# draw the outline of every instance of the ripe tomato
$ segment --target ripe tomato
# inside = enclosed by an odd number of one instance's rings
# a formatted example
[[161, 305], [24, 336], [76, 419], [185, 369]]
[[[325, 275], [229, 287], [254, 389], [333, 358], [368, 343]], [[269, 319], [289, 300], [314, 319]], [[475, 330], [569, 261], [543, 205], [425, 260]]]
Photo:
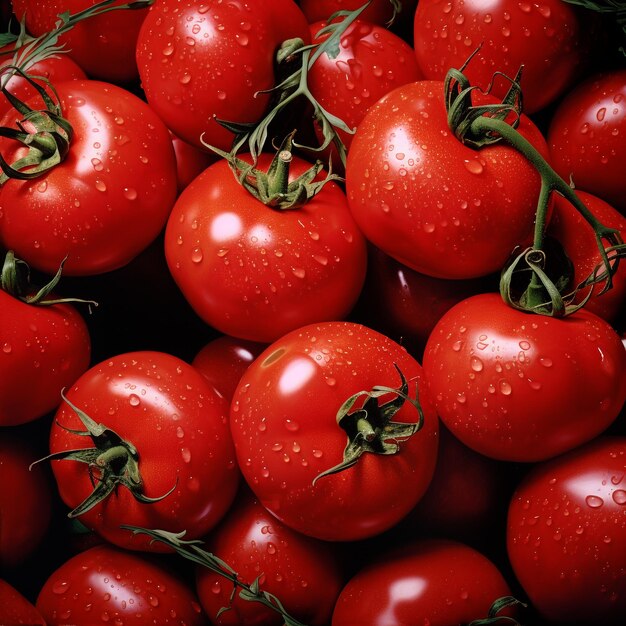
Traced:
[[[366, 252], [364, 240], [348, 209], [344, 193], [336, 183], [331, 182], [301, 208], [280, 210], [265, 206], [238, 183], [226, 160], [221, 160], [208, 168], [185, 189], [174, 206], [165, 231], [165, 252], [170, 271], [189, 303], [200, 317], [222, 333], [252, 341], [269, 343], [294, 328], [318, 321], [344, 318], [350, 311], [358, 296], [365, 276]], [[290, 180], [305, 172], [311, 165], [295, 156], [291, 162]], [[257, 167], [264, 171], [268, 169], [271, 155], [261, 154]]]
[[[471, 83], [486, 89], [495, 72], [502, 72], [511, 78], [515, 77], [520, 65], [524, 66], [522, 85], [525, 113], [533, 113], [543, 108], [563, 93], [580, 73], [588, 57], [591, 39], [585, 34], [593, 20], [588, 11], [582, 15], [578, 8], [560, 0], [544, 0], [540, 4], [526, 1], [512, 3], [508, 0], [492, 0], [488, 3], [477, 0], [420, 0], [415, 14], [414, 27], [414, 46], [419, 65], [428, 79], [442, 80], [450, 68], [460, 68], [477, 47], [481, 46], [477, 55], [467, 67], [466, 73]], [[511, 83], [503, 79], [497, 79], [494, 92], [502, 97]]]
[[558, 455], [591, 440], [609, 426], [620, 412], [626, 398], [626, 353], [618, 335], [604, 320], [583, 309], [563, 319], [524, 313], [506, 305], [498, 294], [482, 294], [464, 300], [445, 314], [435, 328], [426, 346], [423, 363], [426, 380], [440, 417], [453, 434], [470, 447], [487, 456], [508, 461], [538, 461]]
[[62, 389], [72, 384], [87, 368], [90, 362], [90, 337], [85, 322], [79, 312], [71, 304], [40, 305], [28, 304], [0, 289], [0, 426], [18, 425], [41, 417], [56, 408], [60, 403]]
[[[259, 577], [260, 588], [276, 596], [291, 616], [311, 626], [328, 624], [343, 582], [336, 552], [326, 543], [301, 535], [283, 525], [245, 491], [240, 497], [238, 503], [228, 514], [220, 525], [207, 539], [206, 549], [223, 560], [237, 572], [239, 579], [249, 584]], [[197, 594], [206, 613], [213, 618], [221, 607], [228, 606], [233, 586], [222, 577], [205, 568], [198, 567], [196, 576]], [[245, 601], [236, 596], [229, 611], [222, 614], [216, 623], [235, 626], [259, 624], [281, 626], [284, 621], [278, 613], [255, 602]]]
[[[110, 271], [126, 264], [153, 241], [162, 229], [176, 197], [176, 168], [172, 144], [167, 129], [146, 103], [122, 88], [101, 82], [74, 80], [56, 85], [64, 115], [75, 131], [66, 160], [35, 180], [8, 180], [0, 189], [0, 242], [35, 268], [54, 274], [62, 260], [67, 256], [64, 272], [69, 275], [87, 275]], [[10, 163], [23, 154], [23, 148], [5, 138], [0, 145], [4, 157]], [[12, 126], [18, 114], [8, 113], [2, 121], [2, 126]], [[40, 101], [29, 101], [32, 106], [41, 107]]]
[[457, 542], [438, 540], [422, 540], [405, 547], [369, 564], [354, 576], [342, 590], [333, 613], [332, 626], [351, 626], [408, 625], [427, 624], [431, 626], [448, 626], [466, 624], [475, 619], [484, 618], [494, 601], [509, 594], [509, 588], [501, 573], [492, 562], [476, 550]]
[[[147, 13], [147, 8], [114, 11], [101, 15], [92, 17], [78, 24], [60, 38], [60, 43], [65, 44], [71, 57], [80, 65], [91, 78], [103, 80], [114, 83], [129, 83], [137, 78], [137, 66], [135, 60], [135, 46], [140, 27]], [[36, 37], [50, 31], [58, 20], [58, 15], [67, 11], [73, 15], [95, 4], [94, 0], [47, 0], [43, 2], [36, 0], [12, 0], [14, 13], [19, 20], [25, 17], [27, 31]], [[116, 0], [115, 4], [123, 4], [124, 0]]]
[[[0, 564], [2, 568], [11, 568], [23, 562], [39, 548], [51, 520], [52, 504], [50, 485], [47, 475], [42, 467], [36, 467], [29, 471], [29, 466], [37, 459], [33, 447], [16, 436], [3, 432], [0, 441], [0, 474], [3, 478], [0, 482], [0, 518], [2, 522], [2, 531], [0, 535]], [[2, 624], [9, 623], [0, 620]]]
[[0, 624], [4, 624], [14, 626], [22, 625], [35, 626], [46, 626], [44, 619], [35, 607], [14, 587], [4, 580], [0, 579]]
[[[161, 544], [150, 544], [145, 536], [133, 536], [129, 531], [120, 529], [121, 524], [175, 531], [186, 530], [190, 539], [203, 535], [217, 523], [233, 501], [239, 478], [234, 459], [234, 451], [227, 423], [228, 405], [196, 370], [176, 357], [156, 352], [135, 352], [116, 356], [89, 369], [68, 392], [67, 397], [75, 406], [135, 447], [143, 495], [152, 498], [166, 497], [156, 502], [147, 503], [136, 501], [128, 488], [120, 485], [102, 501], [79, 517], [83, 523], [114, 544], [139, 550], [163, 550]], [[127, 476], [134, 471], [133, 455], [120, 450], [120, 456], [101, 466], [94, 461], [90, 467], [73, 460], [53, 460], [52, 467], [62, 500], [73, 509], [82, 503], [95, 489], [89, 476], [94, 472], [105, 473], [109, 471]], [[51, 454], [92, 447], [92, 438], [79, 435], [67, 429], [84, 431], [85, 427], [69, 404], [65, 401], [58, 410], [51, 430], [50, 447]], [[115, 438], [108, 433], [109, 441], [117, 445]]]
[[187, 143], [172, 134], [171, 136], [176, 160], [177, 172], [177, 190], [179, 194], [192, 180], [212, 163], [216, 161], [216, 156]]
[[[379, 385], [399, 388], [401, 383], [396, 366], [408, 381], [408, 396], [415, 398], [422, 368], [401, 346], [369, 328], [349, 322], [328, 322], [308, 326], [295, 330], [273, 343], [252, 363], [243, 376], [231, 403], [231, 426], [238, 460], [245, 479], [264, 506], [285, 524], [302, 533], [325, 540], [353, 540], [375, 535], [397, 523], [419, 500], [431, 480], [436, 460], [438, 421], [423, 386], [419, 385], [419, 398], [425, 417], [422, 429], [409, 438], [401, 437], [397, 453], [383, 455], [365, 451], [353, 466], [315, 480], [321, 473], [342, 462], [349, 432], [356, 436], [349, 424], [364, 412], [377, 429], [370, 447], [381, 450], [384, 442], [395, 437], [383, 430], [375, 399], [371, 399], [366, 409], [343, 421], [346, 431], [337, 422], [337, 413], [351, 396]], [[380, 400], [380, 414], [402, 424], [418, 422], [418, 412], [411, 402], [405, 401], [391, 417], [389, 402], [405, 400], [397, 394], [387, 393]], [[354, 410], [362, 408], [362, 399], [358, 399]]]
[[243, 374], [256, 357], [268, 346], [227, 336], [222, 336], [210, 341], [197, 353], [192, 362], [193, 367], [200, 371], [214, 388], [225, 398], [230, 402], [237, 386]]
[[139, 33], [136, 52], [142, 86], [149, 103], [175, 134], [187, 142], [202, 148], [201, 135], [206, 143], [228, 150], [234, 136], [217, 123], [214, 118], [235, 122], [254, 122], [264, 114], [271, 98], [268, 94], [258, 92], [272, 88], [276, 83], [274, 72], [275, 52], [282, 42], [290, 38], [301, 37], [307, 44], [310, 39], [306, 19], [293, 0], [267, 0], [261, 3], [238, 0], [226, 3], [200, 3], [190, 0], [162, 0], [151, 7]]
[[48, 626], [59, 626], [69, 624], [117, 623], [127, 626], [143, 626], [150, 624], [189, 626], [203, 626], [207, 623], [194, 594], [182, 580], [166, 568], [166, 564], [124, 551], [108, 545], [102, 545], [87, 550], [71, 558], [54, 571], [43, 586], [37, 599], [36, 606], [44, 617]]
[[[580, 213], [567, 201], [562, 196], [556, 195], [554, 205], [553, 214], [548, 233], [561, 243], [574, 266], [573, 286], [577, 284], [589, 276], [602, 261], [598, 250], [594, 232]], [[622, 262], [613, 278], [613, 287], [608, 291], [600, 295], [601, 283], [596, 289], [590, 300], [585, 304], [585, 308], [608, 321], [615, 321], [626, 305], [626, 266]], [[597, 197], [578, 190], [577, 194], [587, 208], [606, 226], [621, 231], [622, 237], [626, 236], [626, 218], [610, 205]], [[576, 301], [580, 301], [587, 291], [583, 290]]]
[[550, 161], [555, 170], [566, 180], [572, 179], [576, 187], [601, 197], [626, 215], [626, 183], [623, 166], [626, 155], [626, 143], [623, 138], [626, 133], [626, 68], [594, 75], [578, 85], [568, 94], [555, 111], [548, 130], [548, 140], [550, 151]]
[[[527, 241], [532, 234], [537, 200], [540, 186], [539, 176], [530, 163], [512, 148], [501, 142], [477, 150], [460, 142], [448, 129], [444, 99], [444, 82], [420, 81], [396, 88], [371, 107], [357, 129], [348, 154], [346, 170], [346, 187], [350, 207], [355, 219], [368, 240], [393, 258], [417, 271], [431, 276], [450, 279], [473, 278], [499, 271], [515, 247]], [[523, 117], [518, 130], [542, 152], [546, 152], [545, 141], [529, 118]]]
[[626, 610], [626, 579], [624, 575], [624, 556], [626, 552], [626, 437], [603, 437], [566, 455], [534, 467], [518, 488], [510, 504], [508, 520], [508, 553], [516, 575], [533, 605], [544, 619], [558, 623], [596, 625], [621, 624]]

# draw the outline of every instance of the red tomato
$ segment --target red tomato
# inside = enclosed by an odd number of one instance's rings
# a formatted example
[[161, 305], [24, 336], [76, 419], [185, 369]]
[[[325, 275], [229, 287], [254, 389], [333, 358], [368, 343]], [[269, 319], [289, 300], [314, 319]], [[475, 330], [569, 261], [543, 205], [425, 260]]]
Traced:
[[[294, 532], [279, 522], [246, 492], [239, 502], [207, 540], [206, 549], [223, 560], [237, 572], [239, 579], [249, 584], [260, 576], [259, 582], [261, 590], [274, 594], [292, 617], [311, 626], [328, 624], [343, 582], [336, 553], [330, 545]], [[229, 611], [222, 614], [218, 620], [214, 618], [221, 607], [228, 606], [233, 586], [222, 577], [200, 566], [197, 570], [197, 592], [205, 612], [216, 623], [235, 626], [246, 625], [280, 626], [285, 622], [278, 613], [256, 602], [245, 601], [236, 596]]]
[[[34, 180], [8, 180], [0, 189], [0, 242], [35, 268], [54, 274], [62, 260], [67, 256], [64, 272], [69, 275], [86, 275], [110, 271], [126, 264], [153, 241], [162, 229], [176, 197], [176, 169], [172, 145], [167, 129], [148, 105], [126, 90], [103, 82], [75, 80], [56, 85], [63, 113], [76, 133], [64, 162]], [[25, 150], [4, 139], [0, 145], [5, 159], [10, 163]], [[9, 112], [2, 121], [3, 126], [12, 126], [17, 116]], [[32, 106], [41, 107], [40, 102], [31, 101]]]
[[[309, 22], [322, 21], [327, 19], [334, 13], [341, 10], [355, 10], [361, 7], [365, 3], [361, 0], [300, 0], [299, 4], [302, 10]], [[390, 0], [372, 0], [371, 5], [360, 15], [363, 19], [375, 24], [384, 25], [392, 18], [393, 12], [393, 7]], [[416, 0], [401, 0], [402, 10], [400, 15], [400, 19], [406, 19], [412, 16], [412, 12], [416, 4]]]
[[[3, 569], [14, 567], [24, 561], [38, 549], [50, 523], [52, 502], [49, 480], [42, 467], [36, 467], [29, 471], [29, 465], [37, 459], [32, 446], [12, 435], [3, 432], [0, 441], [0, 474], [3, 478], [0, 482], [0, 518], [2, 522], [2, 531], [0, 535], [0, 562]], [[0, 620], [1, 624], [10, 623]]]
[[[420, 81], [397, 88], [371, 107], [359, 126], [351, 144], [346, 167], [346, 186], [350, 208], [363, 233], [376, 246], [400, 262], [423, 274], [448, 279], [474, 278], [499, 271], [515, 247], [527, 241], [532, 235], [536, 206], [540, 185], [538, 174], [525, 158], [502, 141], [477, 150], [460, 142], [449, 130], [444, 102], [444, 83], [436, 81]], [[528, 118], [523, 117], [518, 130], [542, 152], [546, 151], [544, 138]]]
[[[226, 161], [221, 160], [208, 168], [184, 190], [172, 211], [165, 234], [165, 252], [170, 271], [189, 303], [201, 318], [222, 333], [252, 341], [269, 343], [294, 328], [318, 321], [344, 318], [349, 313], [359, 294], [365, 276], [366, 252], [364, 240], [348, 209], [344, 192], [332, 181], [300, 209], [278, 210], [264, 205], [239, 184]], [[308, 163], [294, 156], [290, 170], [291, 181], [310, 167]], [[258, 169], [266, 171], [272, 156], [263, 153], [258, 160]]]
[[513, 461], [538, 461], [558, 455], [590, 440], [607, 428], [620, 412], [626, 398], [626, 353], [618, 335], [602, 318], [583, 310], [562, 319], [524, 313], [506, 305], [498, 294], [483, 294], [466, 299], [447, 312], [436, 326], [426, 346], [423, 363], [426, 380], [440, 417], [453, 434], [475, 451], [497, 459]]
[[332, 626], [393, 626], [425, 624], [432, 626], [454, 626], [468, 623], [473, 620], [486, 617], [489, 609], [495, 600], [510, 594], [508, 585], [494, 564], [479, 552], [463, 544], [449, 541], [432, 540], [417, 542], [371, 563], [353, 577], [341, 592], [333, 614]]
[[0, 426], [17, 425], [39, 418], [56, 408], [61, 401], [61, 390], [71, 384], [88, 368], [90, 361], [90, 339], [86, 324], [79, 312], [69, 304], [42, 305], [28, 304], [0, 289]]
[[118, 623], [127, 626], [144, 626], [148, 624], [191, 626], [202, 626], [206, 624], [206, 619], [193, 593], [184, 582], [166, 568], [165, 564], [106, 545], [92, 548], [71, 558], [54, 571], [45, 583], [38, 596], [36, 606], [44, 617], [48, 626], [60, 626], [70, 624]]
[[[471, 83], [486, 90], [495, 72], [502, 72], [511, 78], [515, 77], [520, 65], [524, 66], [521, 84], [524, 97], [524, 109], [526, 113], [533, 113], [543, 108], [562, 94], [580, 73], [589, 55], [591, 38], [586, 35], [594, 17], [588, 12], [581, 13], [578, 8], [560, 0], [547, 0], [537, 3], [525, 1], [512, 3], [508, 0], [492, 0], [488, 3], [480, 0], [420, 0], [415, 14], [414, 29], [414, 45], [418, 63], [424, 74], [429, 79], [442, 80], [450, 68], [460, 68], [477, 46], [482, 47], [467, 67], [465, 72]], [[494, 93], [501, 97], [508, 89], [511, 82], [497, 78]]]
[[[378, 385], [399, 388], [401, 383], [395, 364], [408, 381], [408, 394], [415, 398], [422, 368], [401, 346], [369, 328], [349, 322], [328, 322], [307, 326], [291, 332], [269, 346], [250, 366], [243, 376], [231, 403], [231, 426], [238, 460], [246, 481], [263, 504], [283, 523], [304, 534], [327, 540], [353, 540], [375, 535], [397, 523], [419, 500], [431, 480], [436, 460], [438, 421], [422, 385], [418, 395], [425, 415], [423, 429], [400, 443], [396, 454], [383, 455], [365, 451], [354, 465], [338, 473], [324, 476], [313, 482], [321, 473], [342, 462], [348, 441], [349, 424], [345, 431], [337, 422], [337, 413], [350, 396]], [[393, 422], [416, 423], [419, 417], [416, 408], [407, 400], [392, 417]], [[370, 404], [364, 411], [372, 424], [378, 424], [378, 410]], [[400, 398], [390, 393], [380, 399], [381, 413], [389, 410], [388, 403]], [[383, 442], [392, 438], [379, 425], [377, 434]], [[383, 446], [375, 436], [371, 447]], [[355, 410], [362, 408], [362, 397], [355, 406]], [[355, 421], [361, 414], [351, 414]]]
[[[147, 13], [147, 8], [132, 10], [118, 10], [87, 19], [74, 27], [59, 39], [69, 51], [70, 56], [81, 66], [90, 77], [116, 83], [125, 83], [137, 79], [137, 66], [135, 60], [135, 47], [140, 27]], [[14, 13], [20, 20], [25, 15], [27, 31], [35, 37], [51, 31], [58, 20], [59, 14], [69, 11], [70, 14], [75, 14], [95, 4], [94, 0], [47, 0], [43, 2], [36, 0], [12, 0]], [[116, 0], [113, 4], [123, 4], [125, 0]]]
[[626, 552], [626, 437], [606, 437], [532, 469], [515, 493], [509, 508], [507, 545], [509, 557], [516, 575], [533, 605], [545, 619], [559, 623], [597, 625], [621, 624], [626, 610], [626, 578], [624, 574], [624, 556]]
[[275, 52], [282, 42], [290, 38], [300, 37], [307, 43], [310, 39], [306, 19], [293, 0], [267, 0], [261, 3], [236, 0], [226, 3], [200, 3], [190, 0], [163, 0], [153, 5], [140, 31], [137, 43], [137, 58], [142, 86], [149, 103], [175, 134], [188, 143], [202, 148], [201, 135], [206, 143], [228, 150], [234, 136], [217, 123], [214, 118], [235, 122], [254, 122], [264, 114], [271, 98], [267, 93], [256, 93], [275, 86], [274, 67]]
[[[561, 243], [574, 266], [573, 286], [577, 284], [589, 276], [602, 261], [598, 249], [594, 232], [586, 220], [567, 200], [557, 194], [555, 198], [553, 214], [548, 233]], [[613, 288], [600, 296], [599, 292], [603, 285], [599, 284], [590, 300], [585, 305], [586, 309], [609, 321], [615, 321], [626, 305], [626, 267], [622, 262], [613, 278]], [[577, 191], [577, 195], [592, 213], [607, 227], [615, 228], [622, 233], [622, 237], [626, 237], [626, 218], [611, 206], [599, 198], [585, 192]], [[588, 290], [583, 290], [577, 300], [579, 302]]]
[[623, 165], [626, 159], [626, 143], [623, 138], [626, 133], [626, 68], [595, 75], [576, 86], [559, 105], [552, 117], [548, 133], [551, 165], [566, 180], [572, 179], [577, 188], [587, 191], [602, 198], [626, 214], [626, 179]]
[[212, 386], [225, 398], [230, 402], [237, 386], [243, 374], [256, 357], [267, 347], [266, 345], [237, 339], [232, 337], [222, 336], [211, 341], [198, 352], [192, 361], [192, 365], [204, 375]]
[[[73, 404], [136, 448], [143, 495], [153, 498], [172, 492], [157, 502], [147, 503], [136, 501], [128, 488], [120, 485], [101, 502], [80, 516], [79, 520], [114, 544], [140, 550], [164, 550], [161, 544], [150, 544], [144, 535], [133, 536], [129, 531], [120, 529], [121, 524], [174, 531], [187, 530], [189, 540], [207, 532], [221, 519], [233, 500], [238, 483], [233, 447], [227, 424], [228, 403], [214, 391], [200, 373], [177, 357], [155, 352], [135, 352], [120, 355], [93, 367], [80, 378], [66, 395]], [[133, 471], [132, 455], [125, 453], [100, 470], [69, 459], [52, 461], [52, 467], [62, 500], [73, 510], [94, 491], [89, 472], [112, 470], [121, 474]], [[67, 429], [86, 430], [76, 413], [66, 402], [57, 411], [50, 435], [50, 453], [93, 447], [91, 438], [75, 434]], [[116, 445], [114, 437], [108, 439]]]
[[177, 173], [177, 190], [179, 194], [192, 180], [212, 163], [216, 161], [217, 157], [207, 152], [185, 142], [172, 134], [172, 142], [176, 159]]
[[24, 625], [33, 626], [46, 626], [44, 619], [35, 607], [14, 587], [4, 580], [0, 579], [0, 624], [4, 624], [12, 626]]

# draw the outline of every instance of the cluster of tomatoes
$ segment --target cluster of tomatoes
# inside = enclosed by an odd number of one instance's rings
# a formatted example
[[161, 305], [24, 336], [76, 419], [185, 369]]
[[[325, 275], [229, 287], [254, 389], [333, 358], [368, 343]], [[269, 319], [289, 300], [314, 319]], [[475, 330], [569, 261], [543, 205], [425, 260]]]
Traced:
[[0, 125], [0, 251], [4, 257], [0, 303], [0, 624], [105, 625], [185, 624], [383, 626], [486, 624], [618, 624], [626, 613], [626, 323], [626, 272], [620, 262], [626, 230], [626, 68], [612, 2], [427, 0], [135, 0], [3, 1]]

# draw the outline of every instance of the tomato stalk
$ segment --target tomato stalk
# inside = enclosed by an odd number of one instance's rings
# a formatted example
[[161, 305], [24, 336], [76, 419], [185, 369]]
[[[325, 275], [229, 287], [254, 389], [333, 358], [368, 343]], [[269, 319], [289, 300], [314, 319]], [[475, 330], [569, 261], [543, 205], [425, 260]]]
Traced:
[[[152, 542], [156, 541], [164, 544], [171, 548], [182, 557], [215, 573], [229, 580], [233, 585], [233, 591], [230, 598], [231, 604], [238, 590], [238, 597], [244, 600], [257, 602], [278, 613], [284, 621], [285, 626], [305, 626], [289, 614], [276, 596], [261, 589], [260, 584], [261, 574], [251, 583], [243, 582], [237, 573], [224, 561], [213, 554], [204, 550], [200, 546], [204, 543], [199, 540], [184, 540], [186, 531], [176, 533], [160, 530], [155, 530], [122, 524], [122, 528], [130, 530], [134, 534], [144, 534], [151, 537]], [[216, 619], [223, 613], [231, 608], [230, 605], [220, 609], [215, 617]]]
[[[54, 453], [34, 462], [30, 467], [47, 460], [70, 460], [84, 463], [88, 465], [89, 476], [94, 489], [88, 497], [68, 514], [68, 518], [75, 518], [85, 513], [104, 500], [119, 486], [126, 487], [137, 501], [148, 504], [160, 501], [173, 492], [177, 483], [166, 494], [154, 498], [146, 496], [143, 492], [143, 482], [139, 468], [139, 454], [135, 446], [104, 425], [97, 423], [83, 411], [70, 402], [62, 392], [62, 398], [76, 414], [87, 430], [80, 431], [60, 426], [72, 434], [91, 437], [94, 448], [81, 448]], [[98, 477], [93, 474], [94, 468], [99, 471]]]
[[505, 624], [508, 624], [512, 626], [520, 626], [519, 622], [512, 617], [498, 615], [499, 612], [509, 607], [519, 606], [526, 608], [527, 604], [522, 602], [511, 596], [504, 596], [494, 601], [494, 602], [488, 611], [488, 615], [486, 618], [474, 620], [467, 626], [493, 626]]
[[[511, 83], [511, 87], [501, 103], [478, 106], [472, 104], [473, 87], [462, 72], [473, 56], [458, 70], [453, 68], [448, 72], [444, 86], [449, 125], [459, 140], [468, 145], [478, 148], [503, 140], [524, 156], [533, 166], [540, 175], [541, 183], [536, 212], [533, 245], [517, 255], [501, 275], [500, 288], [503, 299], [511, 306], [520, 310], [559, 317], [570, 314], [581, 308], [590, 296], [595, 285], [603, 282], [602, 293], [612, 287], [612, 276], [617, 270], [620, 257], [626, 253], [619, 231], [602, 224], [584, 204], [576, 194], [573, 188], [557, 174], [533, 145], [516, 130], [522, 112], [522, 95], [519, 84], [521, 69]], [[552, 193], [558, 193], [570, 202], [590, 225], [594, 232], [604, 271], [596, 270], [570, 293], [564, 295], [546, 271], [545, 235]], [[531, 276], [521, 296], [517, 299], [512, 292], [512, 281], [514, 274], [530, 271]], [[592, 286], [582, 302], [572, 304], [577, 292], [585, 286]], [[611, 245], [605, 249], [604, 241]]]
[[[351, 396], [341, 405], [336, 417], [338, 425], [346, 432], [348, 439], [344, 452], [342, 462], [318, 474], [313, 481], [313, 486], [320, 478], [337, 473], [354, 466], [365, 452], [384, 455], [394, 455], [400, 451], [400, 442], [406, 441], [423, 427], [424, 415], [416, 394], [415, 398], [410, 397], [408, 382], [399, 368], [394, 364], [401, 379], [401, 386], [397, 388], [382, 386], [375, 386], [369, 391], [361, 391]], [[418, 421], [414, 423], [395, 422], [391, 420], [404, 404], [408, 400], [418, 411]], [[394, 398], [383, 404], [378, 404], [378, 397], [393, 393]], [[350, 412], [358, 400], [363, 397], [367, 398], [360, 409]]]

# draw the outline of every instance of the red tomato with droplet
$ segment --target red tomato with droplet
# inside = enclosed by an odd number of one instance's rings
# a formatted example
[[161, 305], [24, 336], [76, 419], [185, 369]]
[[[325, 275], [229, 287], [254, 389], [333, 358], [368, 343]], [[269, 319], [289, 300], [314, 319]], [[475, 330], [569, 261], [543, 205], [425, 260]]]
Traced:
[[[190, 305], [203, 320], [224, 334], [266, 344], [297, 327], [317, 321], [343, 319], [350, 311], [357, 299], [365, 276], [366, 260], [365, 242], [349, 211], [344, 193], [336, 183], [330, 182], [301, 208], [282, 210], [266, 206], [252, 195], [238, 182], [226, 161], [221, 160], [208, 168], [183, 191], [172, 210], [165, 233], [165, 253], [171, 273]], [[312, 165], [295, 156], [290, 165], [290, 181], [303, 173]], [[272, 156], [261, 154], [256, 168], [267, 172]]]
[[[346, 188], [351, 212], [367, 239], [389, 256], [423, 274], [446, 279], [462, 279], [480, 277], [500, 270], [516, 246], [522, 245], [532, 237], [540, 181], [539, 176], [529, 161], [506, 143], [501, 142], [478, 149], [462, 144], [449, 129], [444, 100], [444, 82], [420, 81], [402, 86], [389, 93], [370, 108], [359, 126], [351, 144], [346, 167]], [[536, 126], [523, 115], [518, 129], [542, 154], [547, 152], [545, 141]]]
[[[122, 524], [180, 532], [186, 530], [188, 539], [197, 538], [213, 528], [229, 508], [234, 498], [239, 478], [227, 420], [228, 404], [193, 367], [171, 355], [155, 352], [134, 352], [116, 356], [93, 367], [85, 373], [67, 393], [68, 400], [98, 423], [113, 431], [136, 448], [143, 495], [158, 498], [173, 491], [157, 502], [147, 503], [135, 501], [129, 489], [119, 486], [102, 501], [78, 517], [80, 521], [112, 543], [135, 550], [164, 551], [162, 544], [150, 544], [148, 538], [120, 528]], [[52, 467], [62, 500], [73, 510], [95, 489], [90, 476], [99, 469], [73, 460], [52, 460]], [[50, 435], [50, 453], [93, 447], [92, 438], [75, 434], [67, 429], [86, 430], [74, 411], [65, 401], [57, 411]]]
[[626, 68], [594, 75], [578, 85], [564, 98], [552, 116], [548, 132], [548, 142], [550, 150], [550, 161], [555, 170], [567, 181], [571, 179], [577, 188], [591, 193], [605, 200], [622, 212], [626, 214], [626, 178], [624, 174], [624, 163], [626, 159], [626, 82]]
[[626, 610], [626, 578], [624, 574], [624, 557], [626, 550], [626, 437], [605, 437], [551, 461], [534, 466], [517, 489], [509, 506], [507, 542], [509, 557], [515, 573], [531, 603], [544, 619], [560, 623], [598, 625], [621, 624]]
[[384, 557], [369, 563], [349, 581], [340, 594], [333, 615], [332, 626], [378, 626], [382, 624], [406, 625], [427, 624], [431, 626], [446, 626], [466, 624], [476, 619], [485, 618], [494, 601], [510, 594], [508, 585], [496, 566], [479, 552], [461, 543], [441, 540], [424, 540], [410, 544]]
[[[176, 197], [176, 167], [170, 135], [163, 123], [147, 104], [127, 90], [100, 81], [72, 80], [56, 85], [63, 114], [73, 128], [74, 136], [65, 159], [46, 173], [32, 180], [10, 179], [0, 187], [0, 242], [32, 267], [53, 275], [65, 257], [65, 275], [89, 275], [111, 271], [125, 265], [155, 240], [165, 224]], [[24, 147], [4, 138], [0, 143], [3, 157], [10, 163], [24, 155]], [[2, 119], [1, 126], [14, 126], [20, 115], [11, 111]], [[41, 108], [41, 100], [28, 101], [33, 108]]]
[[46, 626], [46, 623], [41, 615], [34, 605], [14, 587], [4, 580], [0, 578], [0, 623], [15, 626], [21, 625], [34, 626]]
[[[480, 0], [420, 0], [414, 18], [414, 46], [419, 66], [428, 79], [443, 80], [449, 69], [461, 67], [476, 49], [481, 48], [464, 71], [472, 84], [486, 90], [496, 72], [502, 72], [513, 80], [520, 66], [524, 66], [521, 82], [524, 99], [524, 111], [529, 114], [542, 109], [565, 92], [584, 67], [589, 55], [591, 38], [586, 34], [593, 22], [593, 15], [561, 0], [546, 0], [540, 3], [525, 1], [512, 3], [507, 0], [492, 0], [488, 3]], [[510, 87], [510, 81], [496, 77], [494, 91], [501, 98]]]
[[[236, 571], [240, 580], [249, 584], [258, 578], [261, 590], [275, 595], [290, 615], [304, 624], [323, 626], [328, 624], [343, 582], [337, 552], [331, 545], [297, 533], [282, 524], [246, 491], [241, 494], [238, 502], [215, 531], [207, 539], [205, 549], [216, 555]], [[198, 567], [196, 571], [196, 589], [205, 612], [211, 617], [215, 616], [221, 607], [232, 606], [215, 623], [234, 626], [247, 625], [281, 626], [285, 621], [280, 614], [265, 607], [259, 603], [242, 600], [237, 596], [230, 602], [233, 584], [206, 568]]]
[[[231, 405], [231, 429], [241, 470], [248, 484], [264, 506], [286, 525], [304, 534], [324, 540], [340, 541], [360, 539], [378, 534], [396, 524], [420, 499], [431, 480], [437, 455], [438, 420], [421, 379], [421, 366], [399, 344], [364, 326], [348, 322], [325, 322], [294, 330], [273, 343], [251, 364], [241, 379]], [[408, 383], [408, 395], [414, 399], [417, 393], [425, 416], [423, 427], [411, 437], [402, 441], [396, 454], [381, 454], [365, 451], [355, 464], [337, 473], [324, 476], [313, 482], [319, 474], [341, 463], [348, 440], [347, 432], [337, 422], [337, 413], [349, 397], [362, 391], [371, 391], [374, 386], [400, 387], [401, 380], [395, 366], [402, 372]], [[395, 423], [416, 423], [419, 417], [417, 409], [406, 400], [392, 418]], [[381, 406], [398, 398], [386, 392], [380, 400]], [[362, 397], [354, 406], [355, 410], [362, 408]]]
[[139, 33], [136, 52], [142, 86], [149, 104], [177, 136], [187, 142], [202, 148], [201, 140], [211, 145], [228, 150], [233, 139], [232, 133], [219, 125], [215, 118], [232, 122], [254, 122], [263, 116], [270, 101], [270, 95], [262, 92], [276, 85], [274, 70], [275, 54], [283, 40], [299, 37], [306, 43], [310, 42], [307, 20], [293, 0], [267, 0], [263, 2], [247, 2], [236, 0], [226, 3], [200, 3], [190, 0], [162, 0], [151, 7]]
[[60, 626], [71, 624], [118, 623], [127, 626], [144, 626], [149, 623], [176, 626], [204, 626], [207, 621], [193, 592], [181, 578], [165, 563], [124, 551], [109, 545], [102, 545], [81, 552], [64, 563], [53, 572], [43, 586], [37, 598], [36, 606], [48, 626]]
[[467, 299], [456, 305], [444, 315], [433, 331], [426, 346], [423, 363], [426, 382], [440, 417], [453, 434], [472, 449], [492, 458], [511, 461], [539, 461], [561, 454], [591, 440], [605, 430], [617, 418], [626, 398], [626, 353], [619, 337], [607, 322], [592, 313], [582, 310], [561, 319], [521, 312], [506, 305], [498, 294], [482, 294]]

